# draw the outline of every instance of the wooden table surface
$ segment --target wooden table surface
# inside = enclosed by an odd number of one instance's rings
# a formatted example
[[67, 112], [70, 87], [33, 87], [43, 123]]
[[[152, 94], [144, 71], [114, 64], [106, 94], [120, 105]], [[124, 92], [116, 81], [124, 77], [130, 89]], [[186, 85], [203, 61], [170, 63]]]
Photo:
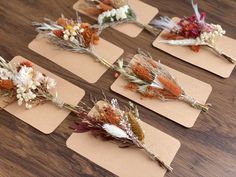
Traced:
[[[134, 53], [138, 46], [139, 47], [152, 53], [154, 57], [159, 59], [165, 64], [184, 73], [208, 83], [213, 86], [213, 91], [208, 101], [214, 105], [207, 113], [201, 113], [195, 124], [191, 129], [187, 129], [144, 108], [145, 107], [139, 106], [141, 116], [145, 122], [170, 135], [181, 141], [181, 147], [172, 163], [174, 169], [173, 173], [167, 173], [165, 177], [236, 177], [236, 171], [236, 71], [235, 69], [230, 78], [224, 79], [179, 60], [152, 47], [151, 43], [154, 41], [155, 37], [143, 31], [137, 38], [131, 38], [112, 29], [107, 29], [101, 36], [124, 49], [126, 53]], [[68, 128], [74, 121], [77, 117], [71, 113], [55, 131], [55, 132], [49, 135], [45, 135], [1, 109], [0, 114], [0, 177], [29, 177], [33, 176], [42, 177], [71, 177], [114, 176], [112, 173], [102, 168], [69, 149], [64, 144], [73, 131]], [[100, 90], [101, 87], [109, 98], [118, 97], [123, 104], [128, 100], [112, 92], [109, 88], [114, 81], [113, 72], [108, 70], [96, 84], [90, 84], [43, 57], [33, 52], [27, 48], [28, 43], [37, 35], [31, 24], [32, 21], [42, 21], [43, 17], [48, 17], [55, 20], [62, 13], [68, 17], [74, 18], [75, 14], [71, 7], [77, 0], [0, 0], [0, 55], [8, 60], [12, 59], [15, 55], [20, 55], [25, 57], [87, 91], [82, 101], [89, 104], [89, 92], [98, 98], [102, 98]], [[208, 12], [207, 20], [209, 22], [221, 24], [226, 31], [228, 36], [236, 39], [236, 22], [235, 18], [236, 10], [236, 0], [199, 0], [200, 9]], [[143, 0], [147, 3], [159, 8], [161, 15], [178, 16], [190, 15], [193, 13], [189, 0]], [[84, 15], [82, 15], [83, 21], [95, 22]]]

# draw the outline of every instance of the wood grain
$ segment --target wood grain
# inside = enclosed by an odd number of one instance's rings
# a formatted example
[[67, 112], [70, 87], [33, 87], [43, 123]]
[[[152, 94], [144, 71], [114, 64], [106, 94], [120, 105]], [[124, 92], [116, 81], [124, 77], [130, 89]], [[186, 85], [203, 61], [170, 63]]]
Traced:
[[[173, 68], [209, 83], [213, 86], [213, 91], [209, 100], [214, 106], [206, 113], [202, 113], [199, 117], [194, 127], [190, 129], [186, 129], [177, 124], [158, 115], [140, 106], [140, 113], [144, 121], [166, 133], [170, 134], [181, 141], [182, 145], [177, 155], [172, 164], [175, 172], [166, 174], [167, 177], [232, 177], [236, 176], [236, 88], [236, 71], [234, 71], [229, 79], [223, 79], [208, 72], [181, 61], [152, 47], [151, 44], [156, 38], [143, 31], [137, 38], [130, 38], [112, 29], [108, 29], [103, 33], [102, 37], [122, 48], [128, 53], [134, 53], [138, 46], [150, 52], [165, 64]], [[3, 177], [52, 177], [72, 177], [82, 176], [80, 177], [105, 176], [110, 177], [114, 175], [70, 150], [65, 147], [66, 140], [72, 132], [69, 127], [77, 117], [71, 113], [55, 132], [48, 136], [44, 135], [28, 125], [1, 109], [0, 114], [0, 176]], [[62, 13], [68, 17], [74, 18], [75, 14], [71, 7], [77, 0], [9, 0], [0, 2], [0, 55], [6, 59], [9, 60], [16, 55], [21, 55], [29, 59], [52, 72], [86, 90], [86, 95], [82, 101], [89, 104], [89, 94], [91, 93], [98, 98], [102, 98], [100, 88], [102, 88], [108, 97], [116, 97], [120, 99], [123, 104], [128, 100], [110, 91], [109, 87], [115, 80], [111, 71], [107, 71], [99, 81], [95, 84], [89, 84], [59, 66], [54, 64], [45, 58], [31, 51], [27, 47], [28, 43], [35, 37], [36, 33], [31, 25], [31, 21], [41, 21], [43, 17], [48, 17], [54, 20]], [[235, 0], [199, 0], [200, 9], [208, 12], [208, 22], [221, 24], [226, 31], [228, 36], [236, 39], [236, 23], [235, 18], [236, 8], [236, 4]], [[191, 15], [192, 11], [189, 0], [145, 0], [145, 2], [159, 8], [161, 15], [178, 16]], [[82, 15], [83, 19], [92, 23], [94, 21]]]

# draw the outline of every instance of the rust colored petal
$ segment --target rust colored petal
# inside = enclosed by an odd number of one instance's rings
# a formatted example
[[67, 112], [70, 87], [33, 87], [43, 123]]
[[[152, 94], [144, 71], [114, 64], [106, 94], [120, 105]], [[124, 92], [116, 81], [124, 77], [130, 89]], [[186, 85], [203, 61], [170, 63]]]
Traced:
[[9, 90], [13, 89], [15, 87], [13, 82], [10, 80], [0, 80], [0, 88], [4, 89]]
[[158, 80], [163, 84], [165, 89], [175, 96], [178, 97], [182, 94], [182, 89], [172, 81], [169, 79], [163, 76], [158, 76]]
[[63, 35], [63, 31], [61, 30], [53, 30], [53, 34], [57, 36], [59, 38], [61, 38]]
[[200, 48], [200, 46], [198, 45], [193, 45], [195, 46], [191, 46], [191, 49], [195, 52], [199, 52]]
[[135, 63], [137, 64], [133, 65], [132, 70], [139, 78], [145, 81], [152, 82], [153, 80], [152, 75], [148, 69], [140, 64], [141, 63]]

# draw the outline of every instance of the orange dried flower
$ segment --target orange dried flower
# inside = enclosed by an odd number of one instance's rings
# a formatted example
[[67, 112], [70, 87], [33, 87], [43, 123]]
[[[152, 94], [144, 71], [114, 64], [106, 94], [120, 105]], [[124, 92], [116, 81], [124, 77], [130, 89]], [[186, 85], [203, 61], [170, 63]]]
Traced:
[[94, 44], [97, 45], [99, 41], [99, 36], [97, 34], [97, 30], [91, 28], [90, 25], [91, 24], [86, 23], [82, 23], [81, 26], [81, 28], [85, 29], [84, 30], [82, 34], [85, 41], [85, 45], [87, 48], [90, 44]]
[[160, 93], [160, 89], [156, 88], [157, 87], [148, 86], [145, 93], [143, 93], [141, 94], [145, 97], [153, 98], [154, 97], [159, 97]]
[[120, 119], [116, 114], [114, 111], [110, 106], [105, 106], [107, 107], [102, 107], [104, 108], [100, 110], [100, 119], [105, 122], [108, 123], [113, 124], [119, 126], [120, 120]]
[[59, 17], [57, 21], [56, 21], [58, 25], [65, 27], [68, 25], [68, 19], [61, 17], [60, 19]]
[[20, 61], [20, 66], [33, 67], [33, 64], [31, 62], [27, 61], [22, 61], [21, 63]]
[[184, 37], [180, 35], [173, 33], [165, 33], [160, 36], [164, 38], [164, 39], [171, 40], [179, 40], [184, 39]]
[[91, 15], [94, 16], [99, 16], [102, 12], [103, 14], [103, 10], [101, 9], [99, 9], [95, 7], [88, 7], [90, 8], [86, 8], [85, 11], [86, 12]]
[[127, 89], [131, 90], [132, 91], [136, 91], [138, 89], [138, 85], [133, 83], [129, 83], [124, 87]]
[[15, 87], [13, 82], [11, 81], [13, 80], [0, 80], [0, 88], [3, 89], [11, 90], [12, 89]]
[[164, 85], [165, 89], [175, 96], [178, 97], [182, 94], [182, 89], [172, 81], [169, 79], [163, 76], [158, 76], [158, 80]]
[[137, 64], [133, 65], [132, 70], [139, 78], [149, 82], [152, 82], [153, 80], [152, 75], [148, 69], [140, 64], [141, 63], [135, 63]]
[[191, 46], [191, 49], [195, 52], [199, 52], [200, 48], [200, 46], [198, 45], [193, 45], [195, 46]]
[[149, 65], [150, 63], [153, 68], [157, 68], [158, 66], [157, 62], [152, 59], [149, 59], [148, 61]]
[[99, 7], [103, 12], [108, 11], [113, 9], [113, 7], [104, 3], [100, 1], [98, 5]]

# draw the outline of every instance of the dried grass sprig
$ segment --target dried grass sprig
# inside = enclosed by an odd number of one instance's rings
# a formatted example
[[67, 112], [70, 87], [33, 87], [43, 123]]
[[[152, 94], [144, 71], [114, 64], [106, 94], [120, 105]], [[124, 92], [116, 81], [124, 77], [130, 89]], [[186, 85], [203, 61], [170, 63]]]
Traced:
[[167, 164], [159, 157], [147, 148], [144, 141], [145, 137], [144, 132], [140, 123], [139, 115], [137, 107], [133, 103], [129, 103], [129, 108], [126, 110], [122, 110], [119, 105], [117, 99], [112, 99], [109, 103], [108, 99], [103, 102], [105, 104], [99, 105], [95, 102], [93, 113], [88, 114], [85, 107], [78, 115], [78, 121], [72, 127], [76, 132], [81, 133], [91, 131], [92, 135], [101, 137], [105, 140], [114, 140], [121, 143], [120, 147], [124, 147], [135, 146], [139, 148], [144, 150], [144, 151], [152, 160], [156, 162], [162, 167], [168, 171], [172, 171], [172, 168]]

